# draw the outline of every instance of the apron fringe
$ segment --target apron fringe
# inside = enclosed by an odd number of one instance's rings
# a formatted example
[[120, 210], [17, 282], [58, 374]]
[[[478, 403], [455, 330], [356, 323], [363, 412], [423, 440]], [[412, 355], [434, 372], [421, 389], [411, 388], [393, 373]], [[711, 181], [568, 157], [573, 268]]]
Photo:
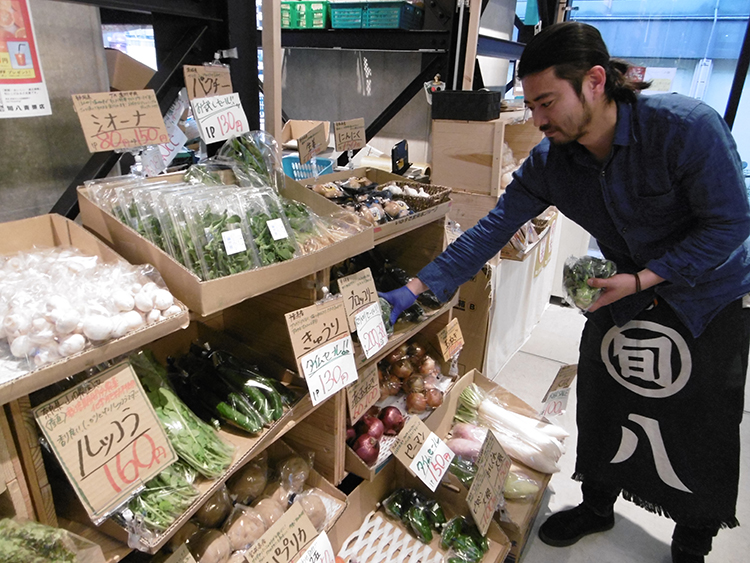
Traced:
[[[666, 510], [658, 504], [647, 501], [637, 495], [625, 490], [621, 490], [621, 494], [624, 499], [650, 512], [670, 519], [676, 521], [674, 517]], [[721, 528], [731, 529], [740, 525], [735, 516], [730, 519], [714, 521], [711, 526], [715, 525]], [[679, 523], [685, 526], [697, 528], [709, 527], [705, 520], [686, 521], [681, 518]], [[575, 472], [572, 477], [573, 480], [583, 482], [584, 478], [583, 473]]]

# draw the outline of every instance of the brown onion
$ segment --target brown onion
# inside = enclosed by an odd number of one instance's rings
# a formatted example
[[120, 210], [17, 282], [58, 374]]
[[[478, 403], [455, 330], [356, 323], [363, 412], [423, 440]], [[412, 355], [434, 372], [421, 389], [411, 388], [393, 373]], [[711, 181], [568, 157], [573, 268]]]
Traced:
[[418, 342], [412, 342], [408, 348], [408, 354], [415, 357], [420, 358], [424, 357], [426, 353], [426, 349]]
[[425, 356], [420, 366], [419, 370], [423, 375], [427, 375], [433, 373], [436, 369], [436, 363], [434, 359], [430, 356]]
[[407, 398], [407, 409], [409, 413], [421, 413], [425, 411], [427, 404], [425, 396], [423, 394], [414, 392], [408, 395]]
[[432, 388], [427, 390], [425, 394], [426, 398], [427, 405], [432, 408], [436, 408], [440, 406], [443, 402], [443, 392], [435, 388]]
[[424, 380], [421, 375], [413, 374], [404, 382], [402, 387], [407, 394], [415, 392], [419, 393], [423, 393], [425, 390], [425, 384]]
[[401, 359], [395, 363], [391, 366], [390, 373], [403, 380], [409, 377], [414, 371], [413, 365], [411, 363], [408, 359]]
[[388, 389], [388, 393], [390, 396], [394, 396], [398, 394], [401, 389], [402, 381], [398, 377], [391, 375], [385, 385], [386, 385]]
[[408, 348], [406, 342], [392, 351], [388, 355], [385, 359], [388, 364], [393, 364], [406, 357]]

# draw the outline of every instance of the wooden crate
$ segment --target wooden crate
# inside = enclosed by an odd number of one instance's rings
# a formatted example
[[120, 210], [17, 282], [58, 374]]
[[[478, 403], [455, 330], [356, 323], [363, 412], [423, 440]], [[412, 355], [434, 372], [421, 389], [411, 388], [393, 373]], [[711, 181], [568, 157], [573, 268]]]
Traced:
[[530, 151], [543, 137], [531, 121], [525, 121], [526, 113], [520, 110], [501, 114], [499, 119], [483, 122], [475, 122], [452, 120], [432, 120], [432, 182], [458, 190], [499, 197], [501, 190], [501, 183], [504, 143], [508, 144], [516, 160], [527, 157]]
[[5, 408], [0, 405], [0, 518], [13, 517], [36, 519], [34, 508], [24, 474], [22, 462], [18, 455], [10, 425], [6, 416]]

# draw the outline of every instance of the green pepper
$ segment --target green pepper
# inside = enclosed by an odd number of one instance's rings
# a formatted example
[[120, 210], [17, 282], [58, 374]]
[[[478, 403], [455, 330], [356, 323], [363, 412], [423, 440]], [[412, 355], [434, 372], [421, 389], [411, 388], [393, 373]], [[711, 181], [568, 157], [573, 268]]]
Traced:
[[447, 522], [443, 509], [436, 500], [428, 500], [425, 504], [425, 511], [428, 518], [433, 529], [437, 531]]
[[408, 508], [404, 506], [405, 502], [406, 489], [398, 489], [383, 501], [383, 508], [387, 514], [395, 518], [401, 519]]
[[419, 540], [424, 543], [429, 543], [432, 541], [433, 535], [430, 525], [430, 521], [427, 515], [425, 507], [422, 505], [414, 505], [409, 508], [404, 519]]
[[456, 538], [461, 531], [462, 525], [462, 517], [453, 517], [443, 528], [441, 538], [441, 545], [442, 549], [446, 550], [450, 548], [454, 539]]
[[483, 557], [484, 553], [472, 538], [472, 537], [466, 534], [459, 534], [452, 541], [451, 546], [458, 556], [468, 563], [475, 563], [480, 561]]

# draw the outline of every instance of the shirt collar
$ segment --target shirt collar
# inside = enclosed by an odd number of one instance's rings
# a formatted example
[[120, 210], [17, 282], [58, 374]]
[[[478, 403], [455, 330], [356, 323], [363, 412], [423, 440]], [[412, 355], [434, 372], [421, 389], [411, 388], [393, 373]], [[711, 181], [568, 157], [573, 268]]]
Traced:
[[617, 109], [618, 113], [615, 134], [613, 142], [614, 145], [626, 146], [636, 142], [634, 122], [635, 117], [632, 104], [621, 102], [617, 102]]

